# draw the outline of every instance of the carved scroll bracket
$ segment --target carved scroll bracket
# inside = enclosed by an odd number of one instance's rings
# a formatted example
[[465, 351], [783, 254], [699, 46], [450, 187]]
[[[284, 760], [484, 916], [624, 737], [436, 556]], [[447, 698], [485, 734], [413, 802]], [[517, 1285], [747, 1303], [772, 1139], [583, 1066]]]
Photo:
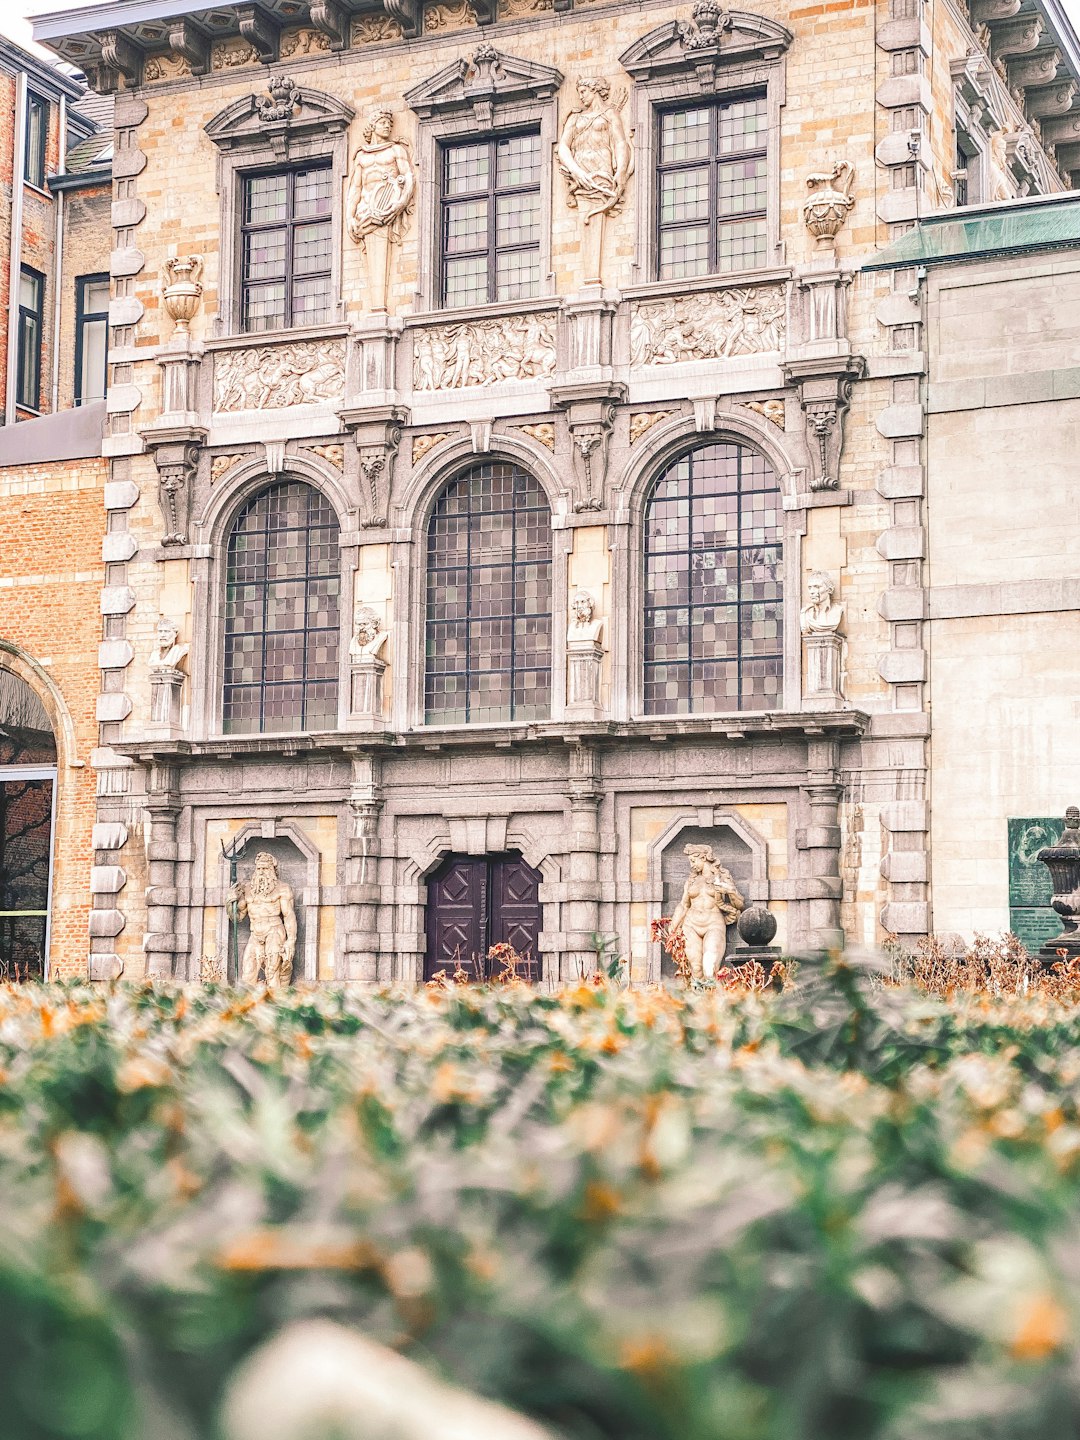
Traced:
[[787, 383], [796, 386], [804, 415], [806, 443], [810, 461], [810, 490], [815, 491], [837, 490], [843, 442], [843, 421], [850, 404], [854, 381], [864, 375], [866, 366], [862, 357], [844, 357], [830, 362], [807, 360], [789, 362], [784, 366]]
[[626, 401], [626, 387], [621, 384], [609, 384], [554, 387], [550, 392], [553, 405], [566, 411], [571, 436], [574, 467], [574, 509], [577, 514], [604, 510], [611, 435], [619, 405]]
[[388, 406], [341, 411], [341, 419], [352, 434], [358, 452], [361, 501], [362, 529], [381, 529], [387, 526], [396, 459], [401, 444], [403, 427], [408, 424], [409, 412], [398, 407]]
[[165, 547], [188, 545], [192, 497], [200, 453], [207, 434], [204, 430], [184, 429], [159, 433], [146, 438], [158, 472], [159, 502], [163, 524], [161, 544]]

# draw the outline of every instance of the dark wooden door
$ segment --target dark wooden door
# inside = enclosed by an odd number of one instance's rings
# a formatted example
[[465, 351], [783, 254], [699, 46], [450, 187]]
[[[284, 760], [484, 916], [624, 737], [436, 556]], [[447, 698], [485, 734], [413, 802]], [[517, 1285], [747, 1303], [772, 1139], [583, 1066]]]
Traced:
[[538, 891], [541, 875], [519, 857], [511, 854], [481, 857], [449, 856], [428, 881], [426, 980], [442, 969], [451, 975], [459, 964], [475, 980], [487, 975], [487, 954], [493, 944], [510, 943], [526, 963], [520, 973], [529, 980], [540, 979], [539, 937], [541, 928], [541, 912]]

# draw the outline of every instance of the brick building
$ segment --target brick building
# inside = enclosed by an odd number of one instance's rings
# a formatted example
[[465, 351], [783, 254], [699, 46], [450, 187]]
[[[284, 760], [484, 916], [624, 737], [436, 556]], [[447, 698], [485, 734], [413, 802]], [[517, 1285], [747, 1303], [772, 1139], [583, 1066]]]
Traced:
[[101, 548], [107, 463], [102, 458], [111, 235], [111, 98], [94, 95], [70, 75], [0, 38], [0, 391], [6, 423], [0, 426], [0, 975], [43, 973], [51, 953], [53, 974], [85, 973], [95, 796], [91, 756], [97, 737], [99, 606], [104, 574]]
[[[271, 0], [206, 6], [133, 0], [38, 19], [35, 34], [116, 99], [108, 456], [91, 972], [191, 976], [229, 945], [225, 900], [232, 872], [268, 849], [298, 897], [298, 976], [411, 981], [509, 938], [552, 978], [592, 968], [600, 936], [616, 936], [642, 978], [661, 965], [648, 926], [682, 891], [688, 841], [712, 846], [750, 901], [770, 907], [786, 947], [965, 927], [977, 910], [955, 893], [932, 912], [932, 775], [953, 765], [953, 749], [933, 751], [931, 628], [969, 616], [1002, 630], [1001, 596], [934, 597], [931, 556], [935, 486], [950, 494], [950, 447], [937, 419], [937, 291], [897, 248], [932, 214], [988, 205], [1002, 254], [1004, 216], [1044, 201], [1065, 229], [1021, 247], [1050, 289], [1076, 217], [1052, 208], [1080, 168], [1077, 41], [1056, 0], [846, 0], [723, 11], [718, 4], [574, 0]], [[1005, 799], [964, 789], [965, 823], [1002, 828], [1001, 805], [1049, 807], [1055, 777], [1040, 773]], [[973, 376], [1009, 371], [1009, 334], [990, 325]], [[1009, 914], [997, 851], [978, 883], [999, 888], [978, 916]], [[986, 453], [965, 499], [978, 507], [992, 490], [998, 457]], [[1076, 689], [1077, 645], [1051, 679]], [[1038, 422], [1067, 432], [1071, 413], [1052, 408]], [[958, 584], [984, 585], [977, 557]]]

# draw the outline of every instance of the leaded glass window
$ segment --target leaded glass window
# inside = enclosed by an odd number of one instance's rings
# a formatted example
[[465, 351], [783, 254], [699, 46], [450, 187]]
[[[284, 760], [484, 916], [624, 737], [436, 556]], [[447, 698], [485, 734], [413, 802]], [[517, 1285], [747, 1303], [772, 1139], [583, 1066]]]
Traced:
[[223, 726], [225, 733], [243, 733], [326, 730], [336, 727], [338, 686], [340, 565], [339, 529], [335, 513], [327, 498], [307, 484], [290, 481], [269, 486], [246, 503], [235, 521], [228, 544], [226, 591], [225, 667]]
[[767, 258], [767, 104], [764, 94], [662, 111], [659, 116], [658, 213], [658, 273], [660, 278], [682, 278], [763, 267]]
[[295, 170], [253, 173], [242, 178], [241, 268], [242, 329], [257, 332], [325, 322], [331, 318], [332, 203], [332, 172], [328, 163]]
[[644, 708], [650, 714], [773, 709], [782, 705], [783, 650], [782, 521], [781, 495], [773, 470], [761, 454], [740, 444], [721, 442], [698, 448], [674, 462], [655, 482], [645, 513]]
[[541, 145], [538, 131], [448, 145], [442, 151], [442, 303], [447, 306], [464, 306], [536, 297], [540, 288], [540, 207]]
[[451, 483], [441, 495], [429, 523], [426, 643], [426, 718], [429, 723], [455, 724], [546, 719], [550, 713], [552, 540], [550, 511], [540, 485], [530, 474], [509, 463], [491, 462], [476, 466]]

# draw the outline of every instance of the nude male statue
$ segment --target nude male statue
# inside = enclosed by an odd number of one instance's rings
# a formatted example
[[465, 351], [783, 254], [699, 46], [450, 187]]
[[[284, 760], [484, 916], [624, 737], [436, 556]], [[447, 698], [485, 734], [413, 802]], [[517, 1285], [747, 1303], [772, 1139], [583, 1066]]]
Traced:
[[726, 952], [728, 926], [735, 923], [746, 904], [729, 871], [720, 864], [710, 846], [689, 844], [683, 849], [690, 862], [690, 870], [681, 899], [672, 917], [669, 934], [682, 933], [693, 980], [697, 982], [713, 980]]
[[229, 890], [226, 901], [227, 912], [235, 924], [242, 918], [249, 919], [250, 935], [241, 960], [241, 981], [246, 984], [255, 984], [261, 966], [268, 986], [287, 985], [291, 982], [297, 930], [293, 893], [289, 886], [278, 878], [277, 860], [270, 854], [262, 851], [256, 858], [253, 874], [248, 882], [235, 885]]

